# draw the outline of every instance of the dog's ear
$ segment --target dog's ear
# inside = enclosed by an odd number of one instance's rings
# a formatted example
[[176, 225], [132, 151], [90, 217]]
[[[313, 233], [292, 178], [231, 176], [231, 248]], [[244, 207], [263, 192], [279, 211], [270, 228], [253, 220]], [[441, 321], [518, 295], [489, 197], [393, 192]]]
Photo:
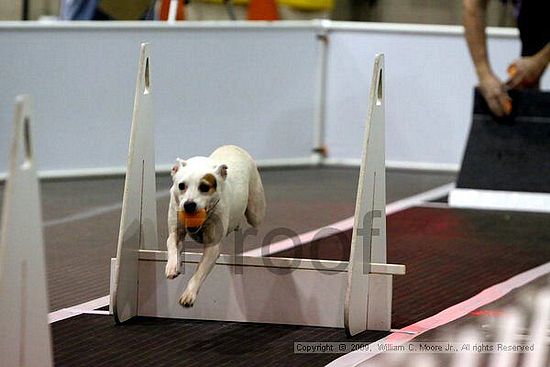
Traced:
[[224, 180], [226, 179], [227, 175], [227, 169], [228, 169], [227, 165], [223, 164], [219, 165], [215, 168], [216, 175], [217, 174]]
[[179, 158], [177, 158], [175, 163], [171, 170], [171, 175], [172, 177], [177, 173], [179, 169], [184, 167], [186, 165], [186, 161]]

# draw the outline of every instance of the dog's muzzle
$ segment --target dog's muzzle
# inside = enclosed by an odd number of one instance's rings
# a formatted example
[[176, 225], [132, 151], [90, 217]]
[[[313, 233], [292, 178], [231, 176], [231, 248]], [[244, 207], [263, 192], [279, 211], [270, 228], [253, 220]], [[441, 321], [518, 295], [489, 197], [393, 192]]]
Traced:
[[[201, 231], [204, 226], [204, 222], [205, 223], [210, 219], [210, 215], [211, 213], [219, 203], [220, 199], [218, 199], [212, 206], [205, 208], [206, 214], [206, 218], [204, 221], [200, 226], [196, 227], [186, 227], [186, 231], [190, 234], [193, 235], [197, 235]], [[196, 203], [194, 202], [188, 202], [184, 203], [184, 211], [191, 214], [196, 212], [197, 210]]]

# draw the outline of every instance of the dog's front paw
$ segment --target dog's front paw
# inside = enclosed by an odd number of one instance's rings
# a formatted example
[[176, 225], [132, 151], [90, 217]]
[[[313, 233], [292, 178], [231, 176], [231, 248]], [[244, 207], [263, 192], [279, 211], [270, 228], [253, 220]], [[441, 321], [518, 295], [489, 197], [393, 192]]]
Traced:
[[192, 307], [195, 301], [197, 296], [197, 292], [189, 289], [188, 287], [184, 292], [180, 298], [179, 302], [182, 306], [187, 307]]
[[168, 260], [168, 261], [165, 268], [165, 273], [167, 278], [169, 279], [173, 279], [177, 277], [180, 273], [178, 263], [179, 262], [175, 261]]

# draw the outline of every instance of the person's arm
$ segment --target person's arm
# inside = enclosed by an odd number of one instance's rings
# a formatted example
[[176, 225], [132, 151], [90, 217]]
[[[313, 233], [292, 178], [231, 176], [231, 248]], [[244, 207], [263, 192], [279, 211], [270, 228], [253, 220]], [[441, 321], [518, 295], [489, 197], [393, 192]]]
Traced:
[[523, 57], [515, 61], [508, 67], [508, 71], [510, 78], [506, 83], [509, 88], [537, 88], [540, 80], [546, 69], [550, 61], [550, 43], [549, 43], [533, 56]]
[[511, 113], [511, 100], [505, 90], [502, 82], [494, 73], [491, 68], [488, 55], [485, 30], [486, 24], [485, 18], [488, 0], [463, 0], [463, 21], [466, 39], [479, 81], [479, 88], [489, 107], [495, 115], [502, 116]]

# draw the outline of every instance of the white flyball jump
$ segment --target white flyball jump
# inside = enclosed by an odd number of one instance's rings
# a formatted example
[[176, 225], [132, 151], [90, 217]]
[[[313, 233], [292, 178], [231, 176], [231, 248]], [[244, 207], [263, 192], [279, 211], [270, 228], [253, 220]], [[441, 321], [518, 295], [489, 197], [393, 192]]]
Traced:
[[26, 96], [19, 96], [16, 101], [14, 124], [14, 132], [12, 137], [8, 176], [4, 194], [0, 246], [0, 364], [5, 367], [34, 366], [47, 367], [53, 365], [48, 316], [48, 300], [47, 296], [40, 196], [33, 155], [31, 135], [31, 113], [30, 98]]
[[154, 127], [152, 119], [151, 60], [148, 44], [142, 44], [139, 65], [130, 141], [128, 162], [117, 254], [111, 263], [111, 309], [117, 322], [121, 323], [135, 316], [139, 316], [302, 325], [309, 326], [345, 327], [347, 334], [354, 335], [366, 330], [389, 330], [391, 326], [392, 276], [405, 273], [405, 265], [386, 264], [385, 168], [384, 139], [384, 60], [382, 55], [376, 56], [371, 88], [360, 175], [350, 256], [350, 261], [221, 255], [205, 282], [193, 307], [185, 309], [177, 301], [200, 260], [201, 253], [185, 252], [181, 254], [182, 274], [174, 280], [166, 279], [164, 270], [168, 254], [158, 245], [155, 192], [154, 147]]

